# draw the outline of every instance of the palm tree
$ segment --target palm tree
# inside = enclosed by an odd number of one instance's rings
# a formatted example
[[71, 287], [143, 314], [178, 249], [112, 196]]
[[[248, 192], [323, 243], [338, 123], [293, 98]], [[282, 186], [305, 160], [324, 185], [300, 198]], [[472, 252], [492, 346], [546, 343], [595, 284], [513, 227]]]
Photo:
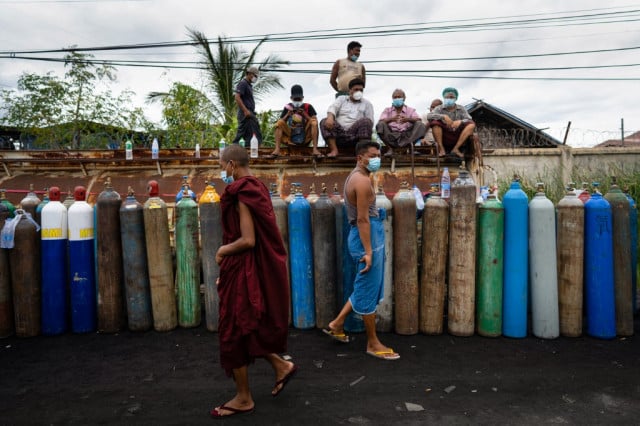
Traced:
[[290, 62], [281, 60], [277, 55], [270, 55], [256, 63], [257, 52], [267, 38], [263, 38], [249, 53], [242, 51], [222, 37], [218, 36], [216, 44], [218, 49], [211, 51], [210, 42], [203, 33], [193, 29], [187, 29], [191, 38], [194, 42], [201, 59], [201, 63], [206, 70], [207, 86], [214, 96], [210, 98], [214, 106], [214, 113], [219, 123], [228, 126], [232, 124], [236, 116], [237, 108], [234, 97], [234, 90], [237, 84], [245, 75], [245, 70], [250, 66], [258, 66], [261, 71], [259, 80], [254, 86], [254, 96], [257, 101], [274, 89], [283, 87], [278, 76], [274, 72]]

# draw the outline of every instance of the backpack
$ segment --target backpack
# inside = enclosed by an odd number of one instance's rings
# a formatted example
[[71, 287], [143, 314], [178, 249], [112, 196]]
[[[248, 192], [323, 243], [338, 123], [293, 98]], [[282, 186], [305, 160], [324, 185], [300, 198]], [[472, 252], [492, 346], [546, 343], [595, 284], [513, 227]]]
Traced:
[[[287, 123], [291, 130], [291, 142], [295, 145], [303, 145], [305, 142], [305, 127], [306, 123], [304, 117], [300, 114], [293, 114], [288, 118]], [[309, 114], [309, 104], [304, 102], [303, 107], [306, 113]]]

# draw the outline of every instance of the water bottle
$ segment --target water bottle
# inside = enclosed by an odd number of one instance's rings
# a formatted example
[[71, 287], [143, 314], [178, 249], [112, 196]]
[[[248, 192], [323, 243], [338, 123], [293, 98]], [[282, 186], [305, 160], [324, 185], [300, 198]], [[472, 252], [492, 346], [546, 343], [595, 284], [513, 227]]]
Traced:
[[258, 158], [258, 140], [255, 134], [256, 133], [254, 133], [250, 141], [250, 157], [253, 158]]
[[441, 179], [441, 186], [440, 184], [441, 192], [441, 198], [446, 199], [450, 198], [450, 188], [451, 188], [449, 171], [448, 167], [444, 167], [443, 173]]
[[158, 159], [159, 157], [159, 146], [157, 138], [154, 138], [152, 144], [151, 152], [152, 154], [152, 159]]
[[196, 143], [195, 148], [195, 158], [200, 158], [200, 147], [199, 143]]
[[132, 160], [133, 158], [133, 153], [132, 142], [129, 140], [127, 140], [125, 144], [126, 161], [127, 160]]
[[241, 147], [245, 147], [245, 142], [244, 138], [242, 138], [239, 140], [239, 144]]
[[226, 142], [224, 138], [221, 138], [221, 140], [219, 142], [218, 150], [220, 155], [225, 148], [226, 146]]

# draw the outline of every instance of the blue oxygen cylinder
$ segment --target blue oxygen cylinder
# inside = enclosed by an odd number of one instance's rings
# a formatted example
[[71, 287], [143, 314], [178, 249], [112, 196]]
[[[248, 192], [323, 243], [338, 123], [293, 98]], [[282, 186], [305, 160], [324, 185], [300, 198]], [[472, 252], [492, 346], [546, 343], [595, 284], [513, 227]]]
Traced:
[[528, 197], [521, 188], [518, 177], [516, 177], [502, 199], [505, 213], [504, 246], [504, 275], [503, 304], [503, 335], [508, 337], [523, 338], [527, 336], [527, 301], [528, 293], [527, 289], [528, 277]]
[[555, 209], [553, 203], [545, 196], [543, 183], [538, 183], [537, 192], [529, 204], [529, 235], [530, 257], [529, 261], [530, 271], [532, 322], [532, 332], [536, 337], [550, 339], [559, 337], [559, 315], [558, 296], [557, 263]]
[[297, 191], [293, 200], [288, 206], [288, 217], [290, 260], [290, 268], [292, 291], [292, 323], [295, 328], [302, 329], [314, 328], [315, 324], [314, 274], [311, 226], [311, 207], [300, 191]]
[[45, 188], [45, 192], [43, 196], [43, 200], [38, 204], [35, 211], [35, 215], [33, 218], [40, 226], [41, 222], [41, 212], [44, 207], [49, 201], [49, 199], [48, 188]]
[[60, 191], [58, 187], [51, 187], [49, 191], [50, 201], [42, 210], [41, 215], [42, 224], [41, 231], [41, 263], [42, 279], [41, 302], [42, 311], [41, 316], [42, 335], [55, 335], [63, 333], [68, 329], [67, 315], [68, 311], [67, 278], [67, 229], [68, 223], [66, 207], [60, 201]]
[[389, 332], [393, 331], [394, 322], [393, 315], [394, 298], [393, 297], [393, 203], [385, 194], [381, 186], [379, 186], [376, 196], [376, 208], [385, 210], [386, 213], [383, 222], [385, 238], [385, 255], [383, 285], [383, 299], [378, 305], [376, 312], [376, 330], [379, 332]]
[[144, 224], [143, 207], [135, 198], [133, 189], [129, 187], [127, 197], [123, 202], [119, 212], [123, 263], [124, 291], [127, 311], [128, 327], [130, 331], [145, 331], [150, 330], [153, 324], [151, 304], [150, 287], [146, 252], [146, 245]]
[[629, 215], [630, 219], [631, 249], [632, 286], [632, 310], [635, 314], [637, 310], [637, 283], [638, 249], [638, 215], [637, 204], [633, 198], [630, 195], [626, 187], [625, 194], [630, 204], [630, 211]]
[[74, 191], [75, 202], [68, 209], [69, 268], [69, 280], [71, 311], [71, 330], [75, 333], [83, 333], [95, 331], [96, 327], [96, 293], [94, 259], [94, 210], [86, 201], [86, 189], [82, 186], [77, 186]]
[[593, 183], [595, 190], [585, 205], [585, 266], [584, 273], [585, 283], [586, 331], [591, 336], [604, 339], [610, 339], [616, 337], [615, 292], [614, 288], [612, 212], [609, 202], [603, 198], [597, 189], [598, 185]]

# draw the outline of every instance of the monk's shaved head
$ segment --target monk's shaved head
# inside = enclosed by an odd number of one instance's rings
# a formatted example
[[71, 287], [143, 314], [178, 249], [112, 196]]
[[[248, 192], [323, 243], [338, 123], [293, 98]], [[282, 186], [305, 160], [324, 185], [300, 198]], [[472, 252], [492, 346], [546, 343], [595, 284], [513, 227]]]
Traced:
[[240, 167], [246, 167], [249, 163], [249, 157], [246, 148], [242, 147], [237, 144], [233, 144], [226, 147], [222, 152], [220, 159], [225, 162], [233, 161], [236, 165]]

